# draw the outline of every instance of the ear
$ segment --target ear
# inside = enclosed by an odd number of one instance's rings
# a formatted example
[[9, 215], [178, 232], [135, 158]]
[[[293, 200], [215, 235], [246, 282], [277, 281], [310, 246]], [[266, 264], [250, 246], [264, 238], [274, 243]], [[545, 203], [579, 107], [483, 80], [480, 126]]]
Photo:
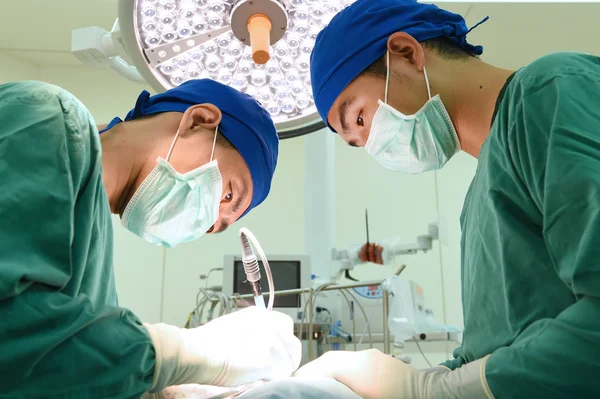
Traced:
[[194, 132], [200, 130], [205, 130], [214, 131], [220, 123], [222, 118], [222, 114], [219, 108], [218, 109], [215, 105], [208, 103], [191, 106], [187, 109], [182, 118], [180, 125], [180, 134], [185, 135], [187, 131]]
[[394, 32], [388, 39], [387, 46], [390, 56], [399, 56], [403, 60], [415, 68], [422, 73], [425, 61], [423, 49], [419, 42], [412, 36], [404, 32]]

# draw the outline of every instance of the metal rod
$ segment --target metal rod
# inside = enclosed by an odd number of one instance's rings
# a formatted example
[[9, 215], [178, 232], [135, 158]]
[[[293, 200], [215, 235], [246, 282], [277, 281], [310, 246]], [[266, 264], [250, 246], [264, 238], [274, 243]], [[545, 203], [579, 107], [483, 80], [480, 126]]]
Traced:
[[[421, 342], [457, 342], [458, 338], [458, 333], [450, 332], [438, 332], [436, 333], [418, 334], [411, 338], [404, 340], [408, 343], [416, 341]], [[372, 343], [384, 343], [384, 333], [372, 333]], [[363, 334], [358, 334], [352, 335], [352, 341], [368, 340], [370, 336], [367, 333]], [[328, 336], [327, 339], [332, 343], [348, 343], [344, 338], [333, 336]], [[393, 341], [393, 335], [389, 334], [391, 344]]]
[[389, 308], [389, 295], [388, 291], [382, 289], [383, 297], [383, 323], [384, 345], [384, 354], [391, 354], [390, 342], [390, 338], [388, 322]]
[[[334, 285], [321, 289], [320, 291], [338, 290], [356, 288], [368, 286], [378, 286], [382, 284], [383, 280], [372, 280], [374, 281], [359, 282], [347, 284], [339, 285]], [[312, 288], [302, 289], [296, 289], [276, 291], [274, 293], [275, 297], [280, 296], [284, 296], [304, 294], [314, 291]], [[247, 294], [243, 295], [239, 295], [231, 296], [232, 298], [243, 299], [252, 299], [254, 298], [253, 294]], [[219, 302], [219, 298], [211, 298], [210, 301], [215, 302]], [[263, 296], [267, 296], [270, 294], [267, 292], [263, 292]]]
[[374, 281], [360, 282], [352, 283], [340, 285], [333, 285], [322, 289], [321, 291], [348, 289], [369, 286], [377, 286], [382, 284], [384, 280], [372, 280]]
[[366, 233], [366, 241], [367, 247], [370, 243], [369, 231], [368, 216], [368, 211], [369, 210], [365, 209], [365, 215]]
[[313, 360], [313, 342], [312, 338], [313, 334], [313, 289], [311, 288], [309, 292], [308, 307], [308, 315], [307, 313], [308, 321], [308, 352], [309, 362]]
[[406, 267], [406, 266], [404, 263], [398, 270], [395, 274], [397, 276], [398, 276], [403, 272]]

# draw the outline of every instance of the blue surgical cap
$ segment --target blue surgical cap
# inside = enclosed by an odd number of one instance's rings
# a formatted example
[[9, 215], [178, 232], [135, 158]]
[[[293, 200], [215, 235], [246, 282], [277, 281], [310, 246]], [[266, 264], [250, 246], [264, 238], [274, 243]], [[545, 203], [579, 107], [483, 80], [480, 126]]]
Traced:
[[[126, 116], [124, 120], [128, 121], [144, 116], [167, 112], [184, 112], [193, 105], [208, 103], [215, 105], [222, 112], [222, 119], [219, 125], [219, 132], [225, 136], [239, 152], [249, 168], [253, 185], [253, 197], [249, 207], [242, 216], [264, 201], [270, 190], [272, 180], [277, 163], [279, 139], [273, 122], [269, 114], [253, 97], [210, 79], [189, 80], [179, 86], [163, 93], [152, 96], [145, 90], [139, 95], [135, 107]], [[124, 121], [116, 117], [100, 134]]]
[[458, 46], [479, 56], [484, 49], [480, 46], [473, 46], [466, 41], [466, 36], [469, 31], [462, 16], [441, 9], [435, 5], [420, 3], [414, 0], [358, 0], [335, 16], [324, 30], [319, 33], [311, 56], [311, 77], [313, 94], [318, 113], [333, 131], [327, 120], [327, 116], [334, 102], [344, 89], [362, 72], [370, 65], [386, 53], [388, 39], [393, 33], [401, 31], [411, 35], [419, 42], [440, 37], [445, 37]]

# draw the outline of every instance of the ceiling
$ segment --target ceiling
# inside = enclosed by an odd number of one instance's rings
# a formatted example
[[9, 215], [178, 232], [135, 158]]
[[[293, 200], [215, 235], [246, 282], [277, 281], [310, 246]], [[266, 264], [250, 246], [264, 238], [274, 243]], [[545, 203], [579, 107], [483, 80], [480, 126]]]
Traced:
[[0, 52], [10, 56], [30, 63], [37, 66], [66, 66], [85, 67], [70, 53], [71, 37], [71, 30], [89, 26], [97, 26], [110, 30], [117, 16], [117, 10], [118, 0], [0, 0], [0, 6], [2, 10], [3, 20], [0, 26]]
[[[577, 50], [600, 54], [600, 44], [595, 38], [600, 37], [600, 26], [597, 22], [597, 17], [600, 13], [600, 3], [565, 4], [465, 3], [441, 3], [441, 7], [462, 14], [470, 27], [489, 14], [490, 20], [469, 35], [469, 42], [486, 45], [485, 60], [503, 67], [517, 67], [545, 53], [561, 50]], [[0, 0], [4, 18], [0, 28], [0, 52], [40, 67], [84, 67], [70, 52], [71, 30], [82, 27], [97, 26], [110, 30], [116, 18], [118, 0], [57, 0], [50, 2], [46, 0]]]

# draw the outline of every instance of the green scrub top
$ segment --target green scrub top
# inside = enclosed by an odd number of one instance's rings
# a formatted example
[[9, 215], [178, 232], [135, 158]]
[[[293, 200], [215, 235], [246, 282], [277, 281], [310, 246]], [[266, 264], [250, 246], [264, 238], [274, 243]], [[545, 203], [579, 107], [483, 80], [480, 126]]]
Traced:
[[600, 397], [600, 385], [597, 380], [600, 370], [600, 57], [577, 53], [556, 53], [542, 58], [516, 72], [501, 94], [489, 136], [481, 148], [477, 170], [466, 197], [461, 219], [462, 233], [462, 297], [465, 327], [463, 345], [454, 352], [455, 359], [444, 364], [452, 369], [490, 354], [484, 374], [492, 393], [496, 398], [551, 398]]
[[72, 95], [56, 86], [34, 81], [0, 84], [0, 397], [4, 399], [45, 398], [139, 398], [152, 382], [155, 354], [151, 340], [140, 320], [128, 310], [118, 307], [113, 266], [113, 235], [109, 203], [102, 179], [101, 147], [96, 126], [88, 110]]

